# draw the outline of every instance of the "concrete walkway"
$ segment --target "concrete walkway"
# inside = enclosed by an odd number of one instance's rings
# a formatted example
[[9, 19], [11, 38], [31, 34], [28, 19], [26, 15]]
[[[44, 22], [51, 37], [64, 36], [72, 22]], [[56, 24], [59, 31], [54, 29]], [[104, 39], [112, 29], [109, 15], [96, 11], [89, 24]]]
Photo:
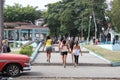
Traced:
[[[92, 54], [94, 53], [89, 51], [83, 47], [81, 47], [81, 49], [83, 53], [83, 56], [79, 56], [79, 66], [110, 66], [112, 65], [108, 62], [95, 56], [96, 55]], [[39, 54], [33, 63], [33, 65], [62, 65], [62, 61], [60, 53], [58, 52], [52, 52], [51, 57], [51, 61], [49, 64], [46, 60], [46, 53], [44, 52], [40, 52]], [[67, 65], [69, 65], [73, 66], [71, 54], [69, 53], [68, 52], [67, 59]], [[55, 48], [55, 51], [58, 51], [58, 48], [57, 47], [53, 47]], [[86, 53], [83, 52], [88, 52]]]
[[[16, 79], [25, 80], [29, 79], [34, 80], [43, 80], [41, 79], [46, 80], [120, 80], [120, 67], [113, 67], [110, 65], [112, 64], [107, 61], [94, 55], [95, 54], [91, 52], [87, 53], [83, 53], [83, 56], [80, 56], [79, 61], [79, 66], [75, 67], [74, 67], [71, 59], [71, 55], [69, 54], [68, 53], [67, 60], [67, 65], [65, 69], [62, 64], [61, 57], [60, 53], [53, 52], [51, 58], [51, 63], [47, 63], [46, 60], [46, 56], [45, 52], [40, 52], [36, 59], [35, 60], [32, 65], [31, 70], [30, 72], [26, 72], [22, 74], [22, 76]], [[82, 52], [86, 51], [88, 50], [83, 47], [82, 48]], [[57, 50], [57, 48], [54, 49]]]

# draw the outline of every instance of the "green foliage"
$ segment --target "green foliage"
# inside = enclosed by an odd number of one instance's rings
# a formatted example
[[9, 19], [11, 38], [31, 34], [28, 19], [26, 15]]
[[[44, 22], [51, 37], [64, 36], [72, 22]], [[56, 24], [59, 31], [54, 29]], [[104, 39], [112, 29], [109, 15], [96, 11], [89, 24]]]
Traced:
[[41, 17], [41, 11], [37, 10], [36, 11], [37, 7], [33, 7], [28, 5], [27, 7], [22, 7], [22, 5], [18, 4], [13, 5], [15, 6], [8, 6], [10, 5], [5, 6], [4, 11], [4, 21], [7, 22], [15, 22], [19, 21], [22, 22], [26, 22], [30, 21], [35, 22], [33, 21]]
[[17, 42], [15, 42], [15, 46], [18, 46], [19, 43]]
[[112, 8], [110, 12], [109, 10], [109, 16], [116, 31], [119, 32], [120, 32], [120, 25], [119, 27], [120, 23], [120, 19], [119, 21], [120, 17], [119, 15], [120, 13], [120, 0], [113, 0], [112, 4]]
[[11, 43], [9, 45], [10, 47], [14, 47], [12, 46], [15, 44]]
[[[96, 21], [100, 21], [105, 22], [105, 17], [104, 13], [106, 8], [105, 0], [63, 0], [52, 4], [48, 4], [47, 7], [48, 7], [48, 11], [46, 12], [44, 16], [45, 16], [46, 22], [48, 25], [50, 29], [50, 33], [55, 35], [55, 34], [59, 35], [60, 34], [66, 34], [66, 33], [71, 35], [72, 36], [78, 35], [79, 34], [86, 33], [87, 29], [88, 31], [89, 19], [90, 21], [89, 16], [91, 15], [92, 17], [92, 12], [94, 9], [96, 19], [98, 20]], [[95, 31], [94, 30], [94, 24], [92, 20], [91, 32]], [[73, 32], [75, 29], [75, 33], [73, 35]], [[90, 36], [94, 36], [93, 34]], [[99, 22], [96, 23], [100, 24]], [[87, 34], [83, 35], [86, 36], [86, 35]]]
[[31, 55], [33, 51], [33, 47], [31, 46], [25, 46], [27, 47], [22, 47], [19, 53], [21, 54], [25, 54], [26, 55], [31, 56]]

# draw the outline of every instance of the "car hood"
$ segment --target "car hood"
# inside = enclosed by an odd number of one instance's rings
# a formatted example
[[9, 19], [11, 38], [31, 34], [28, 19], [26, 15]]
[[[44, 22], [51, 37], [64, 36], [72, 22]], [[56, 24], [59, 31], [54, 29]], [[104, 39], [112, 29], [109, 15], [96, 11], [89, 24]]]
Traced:
[[16, 54], [6, 53], [1, 53], [0, 56], [0, 60], [22, 60], [29, 61], [30, 59], [28, 56], [20, 54]]

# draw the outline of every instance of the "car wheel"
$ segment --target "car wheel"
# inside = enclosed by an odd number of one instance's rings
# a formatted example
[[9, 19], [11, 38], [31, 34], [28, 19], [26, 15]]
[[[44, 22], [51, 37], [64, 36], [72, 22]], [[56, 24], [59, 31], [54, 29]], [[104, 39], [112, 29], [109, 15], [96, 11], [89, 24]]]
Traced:
[[19, 65], [13, 64], [11, 64], [7, 66], [7, 72], [8, 76], [10, 76], [14, 77], [20, 75], [20, 69]]

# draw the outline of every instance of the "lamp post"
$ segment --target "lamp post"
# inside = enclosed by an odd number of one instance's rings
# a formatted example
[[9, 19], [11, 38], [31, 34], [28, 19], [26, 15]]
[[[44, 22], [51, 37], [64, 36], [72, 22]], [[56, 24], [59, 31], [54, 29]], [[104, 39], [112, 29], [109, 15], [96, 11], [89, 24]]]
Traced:
[[4, 0], [0, 0], [0, 48], [1, 50], [2, 42], [1, 44], [3, 37], [3, 8]]
[[88, 45], [90, 36], [90, 32], [91, 20], [92, 16], [88, 17], [90, 18], [89, 23], [88, 32], [87, 43]]

